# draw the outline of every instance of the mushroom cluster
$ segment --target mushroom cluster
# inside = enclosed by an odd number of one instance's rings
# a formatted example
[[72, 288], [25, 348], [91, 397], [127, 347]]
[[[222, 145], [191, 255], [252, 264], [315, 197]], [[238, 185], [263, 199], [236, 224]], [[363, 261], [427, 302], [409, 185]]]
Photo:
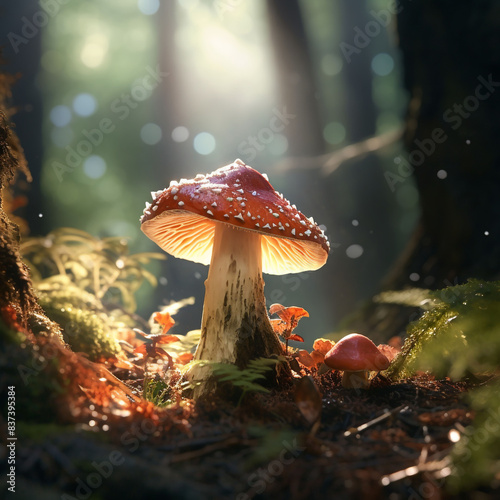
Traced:
[[[282, 354], [282, 347], [270, 324], [266, 309], [262, 273], [277, 274], [294, 273], [317, 269], [324, 265], [328, 257], [329, 243], [324, 233], [311, 218], [306, 217], [271, 186], [265, 174], [261, 174], [240, 160], [206, 175], [198, 175], [192, 180], [172, 181], [168, 188], [152, 193], [152, 203], [147, 203], [141, 221], [142, 231], [164, 250], [175, 257], [182, 258], [210, 266], [207, 280], [200, 341], [194, 359], [234, 363], [242, 367], [256, 357]], [[195, 389], [195, 397], [208, 393], [212, 385], [205, 381]], [[206, 380], [201, 368], [190, 373], [192, 378]]]

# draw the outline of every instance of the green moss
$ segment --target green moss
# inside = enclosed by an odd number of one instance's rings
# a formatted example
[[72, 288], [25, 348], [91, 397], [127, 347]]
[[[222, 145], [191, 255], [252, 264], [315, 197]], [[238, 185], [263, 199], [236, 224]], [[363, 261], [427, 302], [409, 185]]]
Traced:
[[85, 352], [92, 361], [113, 356], [119, 353], [121, 349], [119, 344], [113, 334], [114, 326], [107, 315], [89, 308], [81, 308], [76, 305], [84, 299], [77, 295], [70, 297], [56, 293], [40, 294], [40, 303], [49, 318], [58, 323], [61, 327], [64, 340], [74, 352]]
[[470, 279], [466, 284], [459, 285], [436, 291], [422, 290], [386, 293], [378, 298], [383, 301], [421, 307], [426, 309], [421, 318], [409, 325], [407, 331], [408, 335], [401, 352], [386, 372], [393, 380], [407, 377], [417, 370], [429, 370], [438, 376], [449, 376], [455, 379], [461, 378], [468, 373], [483, 373], [495, 370], [500, 364], [500, 282], [484, 282]]

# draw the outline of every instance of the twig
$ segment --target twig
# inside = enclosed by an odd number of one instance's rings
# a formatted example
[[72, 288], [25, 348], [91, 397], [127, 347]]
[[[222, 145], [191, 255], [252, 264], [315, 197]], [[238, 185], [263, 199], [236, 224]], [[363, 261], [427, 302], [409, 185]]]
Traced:
[[321, 174], [325, 176], [329, 175], [347, 161], [362, 158], [368, 154], [384, 148], [396, 142], [402, 137], [403, 129], [398, 129], [380, 135], [371, 137], [356, 143], [346, 146], [335, 152], [314, 157], [298, 158], [291, 158], [278, 163], [275, 169], [276, 172], [286, 172], [294, 170], [298, 170], [321, 169]]
[[442, 478], [449, 476], [451, 472], [450, 466], [451, 460], [448, 454], [448, 450], [443, 451], [435, 454], [426, 462], [422, 462], [417, 464], [382, 477], [380, 481], [383, 486], [387, 486], [392, 483], [418, 474], [424, 472], [435, 472], [439, 471], [439, 477]]
[[350, 429], [344, 432], [344, 437], [348, 437], [359, 433], [374, 425], [375, 425], [396, 414], [408, 408], [406, 405], [401, 405], [391, 410], [384, 410], [383, 414], [359, 426], [354, 428], [350, 428]]
[[249, 445], [251, 443], [247, 440], [243, 440], [238, 437], [231, 437], [224, 441], [203, 447], [205, 448], [176, 455], [170, 460], [170, 463], [175, 463], [201, 457], [211, 453], [225, 447], [234, 445], [239, 444]]

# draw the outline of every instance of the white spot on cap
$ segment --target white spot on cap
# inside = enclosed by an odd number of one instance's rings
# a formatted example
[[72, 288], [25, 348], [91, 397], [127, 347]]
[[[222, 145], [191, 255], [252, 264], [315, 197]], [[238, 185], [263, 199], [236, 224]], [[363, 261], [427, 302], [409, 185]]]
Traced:
[[273, 216], [277, 218], [279, 217], [279, 214], [277, 213], [272, 213]]
[[171, 190], [171, 194], [174, 195], [176, 195], [178, 193], [178, 189], [177, 187], [173, 187]]
[[238, 189], [237, 192], [240, 192], [238, 193], [244, 194], [244, 190], [242, 189]]
[[269, 183], [269, 179], [267, 174], [266, 173], [262, 173], [262, 175]]
[[255, 223], [255, 227], [260, 227], [260, 224], [259, 223]]
[[239, 219], [244, 222], [244, 219], [241, 213], [238, 213], [240, 214], [233, 216], [238, 219]]
[[309, 230], [307, 230], [303, 233], [307, 236], [310, 236], [311, 235], [311, 231]]
[[158, 207], [157, 205], [153, 206], [152, 209], [153, 211], [157, 211]]
[[232, 202], [233, 200], [233, 198], [232, 197], [228, 197], [225, 199], [229, 202]]
[[255, 192], [254, 190], [252, 193], [253, 196], [256, 196], [257, 194], [256, 190]]
[[212, 191], [217, 194], [220, 194], [222, 190], [223, 189], [217, 188], [212, 188]]
[[266, 229], [271, 229], [271, 227], [269, 223], [268, 223], [264, 226], [262, 227]]
[[209, 210], [207, 210], [207, 214], [208, 214], [212, 216], [213, 216], [213, 212]]
[[306, 222], [302, 220], [300, 220], [300, 224], [304, 226], [306, 226]]
[[180, 206], [184, 206], [184, 202], [183, 201], [179, 201], [178, 204]]
[[210, 205], [213, 207], [217, 207], [217, 203], [215, 202], [214, 202]]

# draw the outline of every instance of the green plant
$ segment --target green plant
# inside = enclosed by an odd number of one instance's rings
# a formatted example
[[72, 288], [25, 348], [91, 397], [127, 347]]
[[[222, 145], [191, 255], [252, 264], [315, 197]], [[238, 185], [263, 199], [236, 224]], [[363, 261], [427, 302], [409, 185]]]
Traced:
[[255, 381], [265, 379], [267, 374], [280, 363], [286, 359], [280, 356], [277, 359], [263, 358], [254, 359], [249, 362], [246, 368], [242, 369], [233, 364], [213, 362], [202, 360], [196, 360], [186, 365], [184, 372], [196, 365], [203, 367], [205, 366], [209, 367], [219, 383], [229, 382], [235, 387], [242, 391], [238, 404], [239, 405], [247, 393], [252, 392], [262, 392], [267, 393], [271, 391]]
[[166, 255], [158, 253], [139, 253], [130, 255], [126, 239], [116, 237], [100, 239], [76, 228], [59, 228], [42, 237], [27, 238], [20, 244], [20, 250], [24, 260], [30, 268], [36, 288], [47, 278], [54, 276], [65, 276], [77, 287], [92, 294], [105, 305], [122, 307], [129, 312], [135, 311], [136, 304], [134, 295], [144, 281], [148, 281], [151, 285], [156, 286], [156, 277], [143, 266], [153, 260], [164, 260]]
[[153, 259], [165, 259], [164, 254], [144, 253], [130, 255], [126, 240], [122, 238], [96, 238], [85, 232], [74, 228], [61, 228], [53, 231], [46, 236], [26, 239], [22, 242], [20, 248], [23, 258], [30, 268], [34, 284], [40, 304], [50, 318], [61, 326], [63, 338], [75, 352], [85, 352], [91, 360], [97, 360], [117, 355], [121, 349], [116, 337], [119, 329], [136, 327], [136, 318], [133, 314], [136, 308], [135, 293], [145, 280], [156, 286], [156, 278], [144, 266]]
[[147, 379], [145, 382], [143, 396], [145, 400], [152, 402], [155, 406], [160, 407], [165, 407], [172, 403], [171, 397], [171, 388], [164, 380], [160, 379]]
[[420, 307], [425, 310], [419, 319], [408, 326], [407, 331], [408, 335], [401, 352], [386, 372], [391, 379], [405, 378], [418, 369], [430, 370], [438, 376], [448, 376], [457, 379], [471, 373], [479, 374], [492, 372], [500, 367], [500, 282], [486, 282], [470, 279], [467, 283], [435, 291], [418, 289], [399, 292], [387, 292], [377, 297], [380, 301]]
[[500, 475], [500, 384], [494, 375], [498, 374], [500, 366], [500, 282], [486, 282], [470, 279], [467, 283], [435, 291], [415, 289], [402, 292], [388, 292], [381, 295], [377, 300], [419, 307], [425, 310], [419, 319], [408, 326], [408, 335], [401, 352], [386, 372], [393, 380], [409, 376], [417, 369], [426, 369], [438, 376], [449, 376], [456, 379], [472, 374], [493, 377], [485, 386], [471, 391], [467, 397], [468, 403], [477, 416], [468, 428], [459, 427], [456, 433], [460, 438], [454, 448], [449, 487], [455, 492], [461, 492], [479, 485], [484, 485]]

